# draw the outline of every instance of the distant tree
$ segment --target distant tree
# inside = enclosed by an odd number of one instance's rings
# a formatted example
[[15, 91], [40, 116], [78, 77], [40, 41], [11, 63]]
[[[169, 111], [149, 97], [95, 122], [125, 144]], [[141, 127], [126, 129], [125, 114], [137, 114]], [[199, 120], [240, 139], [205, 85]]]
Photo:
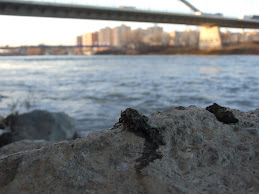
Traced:
[[130, 46], [135, 48], [138, 49], [144, 47], [142, 46], [146, 46], [146, 45], [143, 40], [145, 35], [145, 31], [141, 29], [137, 29], [137, 30], [132, 31], [130, 38]]

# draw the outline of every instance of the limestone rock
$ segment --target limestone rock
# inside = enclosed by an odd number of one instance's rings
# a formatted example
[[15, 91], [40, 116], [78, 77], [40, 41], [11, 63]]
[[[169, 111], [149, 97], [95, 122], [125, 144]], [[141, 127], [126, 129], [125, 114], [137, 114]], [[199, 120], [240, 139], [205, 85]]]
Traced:
[[0, 158], [4, 156], [2, 155], [8, 155], [20, 152], [26, 151], [30, 151], [34, 149], [40, 149], [41, 147], [45, 147], [49, 145], [51, 145], [55, 142], [53, 142], [42, 140], [21, 140], [23, 141], [19, 141], [12, 143], [11, 143], [5, 146], [0, 148]]
[[53, 141], [64, 140], [69, 139], [73, 139], [76, 135], [75, 123], [73, 119], [64, 113], [51, 113], [47, 111], [37, 110], [31, 112], [19, 115], [10, 115], [4, 120], [7, 126], [10, 126], [13, 136], [12, 142], [26, 139], [35, 140], [39, 140], [41, 139]]
[[65, 141], [37, 149], [4, 156], [0, 160], [0, 193], [133, 193], [259, 193], [259, 139], [258, 135], [251, 133], [243, 128], [259, 128], [259, 117], [256, 111], [246, 113], [229, 109], [240, 122], [232, 124], [224, 124], [208, 111], [194, 106], [183, 108], [171, 108], [146, 117], [131, 109], [124, 111], [119, 122], [110, 130], [90, 133], [87, 137], [71, 141]]

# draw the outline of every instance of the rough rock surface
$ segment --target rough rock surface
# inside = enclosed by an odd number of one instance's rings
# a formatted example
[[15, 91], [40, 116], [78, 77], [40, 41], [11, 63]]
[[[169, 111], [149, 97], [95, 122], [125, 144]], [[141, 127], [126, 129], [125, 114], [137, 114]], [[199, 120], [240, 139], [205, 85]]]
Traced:
[[12, 132], [12, 142], [27, 139], [34, 140], [38, 140], [42, 139], [52, 141], [57, 141], [69, 139], [73, 139], [76, 135], [75, 123], [73, 119], [64, 113], [53, 113], [46, 111], [36, 110], [31, 112], [19, 115], [11, 115], [4, 119], [5, 126], [9, 126]]
[[5, 130], [0, 129], [0, 149], [3, 145], [4, 146], [12, 142], [12, 134], [10, 130], [8, 129], [3, 129]]
[[65, 141], [41, 148], [5, 156], [0, 159], [0, 193], [124, 193], [255, 193], [259, 193], [259, 138], [255, 132], [259, 127], [259, 109], [247, 113], [229, 109], [238, 121], [234, 124], [225, 124], [218, 120], [214, 114], [204, 109], [192, 106], [171, 108], [162, 112], [158, 112], [146, 117], [131, 108], [122, 112], [121, 119], [112, 129], [99, 132], [92, 132], [87, 137], [71, 141]]
[[5, 157], [5, 155], [8, 155], [20, 152], [26, 151], [30, 151], [34, 149], [38, 149], [42, 147], [45, 147], [49, 145], [52, 145], [54, 142], [42, 140], [24, 140], [20, 141], [14, 142], [4, 146], [5, 147], [0, 148], [0, 158], [3, 157]]

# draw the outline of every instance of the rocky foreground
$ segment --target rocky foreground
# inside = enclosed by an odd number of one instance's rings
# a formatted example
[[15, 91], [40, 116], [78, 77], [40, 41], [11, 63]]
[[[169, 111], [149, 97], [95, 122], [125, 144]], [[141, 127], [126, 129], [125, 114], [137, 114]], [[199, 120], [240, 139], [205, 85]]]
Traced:
[[[122, 113], [119, 122], [111, 129], [103, 131], [90, 133], [87, 137], [69, 141], [65, 141], [53, 144], [45, 144], [41, 141], [27, 143], [31, 148], [26, 147], [25, 151], [20, 149], [18, 153], [8, 153], [5, 147], [13, 144], [8, 144], [0, 149], [0, 193], [137, 193], [259, 193], [259, 109], [248, 112], [243, 112], [224, 108], [214, 105], [205, 109], [193, 106], [187, 107], [176, 107], [152, 114], [148, 117], [143, 116], [133, 109], [127, 109]], [[16, 141], [16, 146], [20, 144]]]

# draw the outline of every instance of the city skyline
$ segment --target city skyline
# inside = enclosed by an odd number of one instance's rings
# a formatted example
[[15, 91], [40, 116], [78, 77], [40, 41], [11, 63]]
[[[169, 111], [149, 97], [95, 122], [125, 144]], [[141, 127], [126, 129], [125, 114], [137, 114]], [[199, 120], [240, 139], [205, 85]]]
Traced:
[[146, 29], [140, 28], [133, 30], [128, 26], [122, 25], [114, 28], [106, 27], [103, 28], [98, 31], [84, 33], [76, 37], [76, 45], [33, 45], [23, 45], [19, 47], [8, 46], [2, 49], [2, 55], [91, 55], [95, 53], [116, 53], [122, 51], [121, 54], [132, 54], [154, 52], [171, 52], [172, 54], [176, 52], [197, 52], [199, 48], [201, 52], [212, 48], [223, 49], [222, 52], [226, 52], [230, 48], [241, 48], [245, 53], [245, 49], [248, 45], [250, 50], [252, 48], [259, 42], [259, 32], [244, 32], [239, 33], [228, 31], [221, 32], [221, 36], [220, 45], [216, 45], [210, 46], [205, 49], [205, 47], [200, 47], [200, 31], [196, 30], [188, 29], [184, 31], [171, 31], [170, 33], [164, 32], [162, 27], [155, 25]]
[[[118, 47], [127, 47], [136, 48], [136, 43], [140, 43], [151, 46], [162, 45], [168, 45], [172, 46], [174, 45], [189, 46], [193, 46], [198, 47], [199, 38], [200, 30], [187, 28], [183, 31], [174, 30], [170, 32], [165, 32], [161, 26], [157, 25], [152, 26], [145, 28], [131, 29], [130, 26], [122, 25], [112, 28], [107, 26], [103, 28], [96, 31], [88, 32], [81, 34], [76, 37], [76, 46], [91, 45], [106, 45]], [[252, 41], [259, 41], [259, 32], [254, 31], [234, 33], [227, 31], [221, 31], [221, 38], [224, 44], [225, 43], [247, 42]]]
[[[0, 21], [2, 25], [0, 36], [0, 46], [8, 45], [13, 46], [19, 45], [56, 44], [70, 45], [75, 43], [75, 36], [91, 31], [96, 31], [104, 27], [108, 26], [112, 28], [124, 24], [131, 27], [132, 29], [136, 29], [140, 27], [145, 28], [153, 26], [154, 25], [151, 23], [127, 22], [113, 21], [89, 20], [71, 19], [44, 18], [13, 16], [0, 16]], [[224, 15], [228, 16], [239, 17], [243, 15], [256, 14], [256, 7], [259, 7], [259, 3], [254, 0], [247, 1], [239, 0], [231, 0], [227, 1], [220, 0], [216, 1], [208, 0], [194, 0], [190, 2], [202, 11], [210, 13], [216, 13], [220, 12]], [[133, 0], [131, 1], [124, 1], [122, 5], [128, 6], [132, 6], [136, 5], [136, 8], [157, 10], [151, 7], [155, 7], [162, 10], [164, 5], [166, 11], [170, 11], [168, 7], [172, 4], [174, 5], [172, 11], [175, 12], [187, 13], [192, 14], [188, 7], [187, 7], [177, 0], [169, 1], [164, 0], [164, 4], [160, 2], [159, 6], [157, 1], [150, 1], [147, 3], [142, 4], [138, 1]], [[164, 31], [169, 32], [175, 30], [183, 30], [187, 27], [186, 25], [164, 24], [157, 24], [162, 27], [163, 27]], [[91, 4], [109, 6], [121, 5], [121, 2], [115, 1], [111, 4], [108, 3], [104, 4], [102, 0], [98, 0]], [[199, 26], [188, 26], [188, 28], [195, 29], [199, 29]], [[229, 9], [230, 4], [235, 6], [235, 9]], [[59, 2], [70, 2], [72, 1], [59, 0]], [[240, 29], [229, 29], [231, 30], [240, 31]], [[75, 2], [86, 2], [84, 1], [76, 0]], [[88, 1], [90, 5], [92, 1]]]

